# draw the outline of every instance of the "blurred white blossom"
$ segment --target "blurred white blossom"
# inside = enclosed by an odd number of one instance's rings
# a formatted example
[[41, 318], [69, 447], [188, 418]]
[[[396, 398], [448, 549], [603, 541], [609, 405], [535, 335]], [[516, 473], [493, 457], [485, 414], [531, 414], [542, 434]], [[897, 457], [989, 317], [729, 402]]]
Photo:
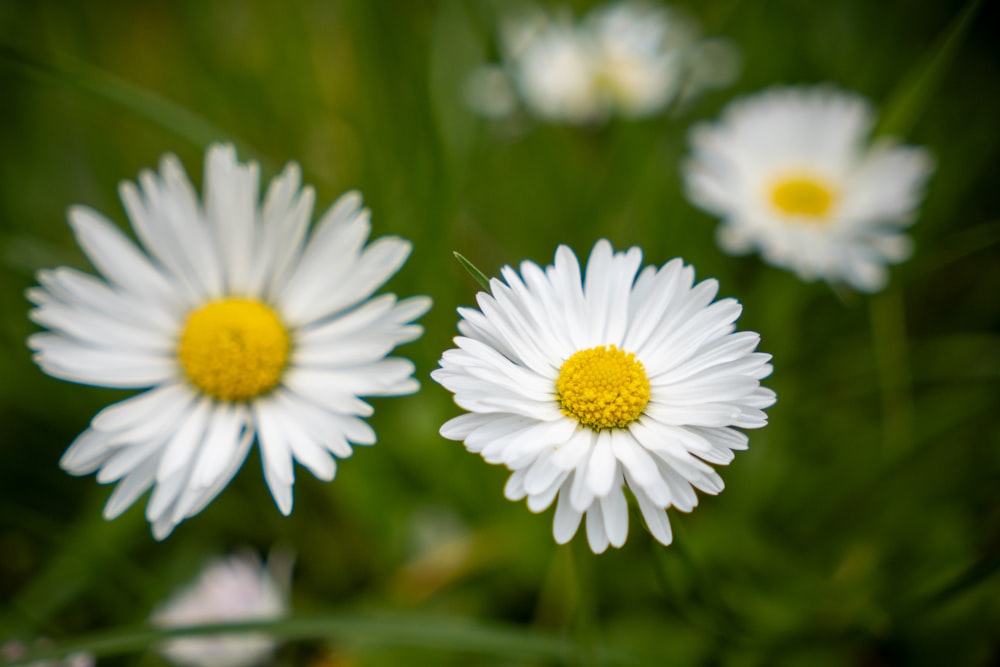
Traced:
[[[530, 115], [549, 122], [590, 125], [617, 115], [627, 118], [647, 117], [661, 112], [673, 101], [689, 98], [704, 89], [729, 85], [738, 72], [739, 58], [735, 48], [721, 40], [699, 40], [696, 25], [674, 9], [640, 0], [628, 0], [597, 7], [577, 22], [565, 7], [550, 13], [535, 6], [507, 17], [501, 25], [502, 68], [487, 66], [474, 71], [465, 92], [471, 109], [485, 116], [498, 117], [514, 113], [516, 98]], [[507, 85], [500, 84], [501, 72], [509, 79]]]
[[[179, 591], [154, 611], [150, 620], [156, 626], [164, 628], [220, 623], [278, 620], [288, 615], [288, 590], [292, 561], [291, 555], [286, 553], [272, 554], [266, 567], [254, 553], [244, 552], [226, 558], [210, 561], [203, 569], [196, 580]], [[272, 655], [276, 645], [275, 640], [264, 633], [239, 633], [227, 635], [207, 635], [168, 640], [160, 648], [161, 654], [175, 664], [197, 667], [245, 667], [262, 663]]]
[[926, 182], [933, 170], [933, 157], [924, 149], [882, 139], [869, 145], [868, 138], [876, 117], [872, 104], [858, 95], [826, 86], [773, 88], [729, 103], [718, 122], [700, 124], [691, 130], [692, 154], [684, 168], [688, 198], [699, 207], [721, 218], [716, 237], [724, 250], [736, 254], [758, 251], [768, 263], [795, 272], [801, 279], [845, 283], [860, 291], [873, 292], [883, 288], [889, 276], [885, 265], [904, 261], [912, 253], [911, 241], [904, 231], [916, 218]]

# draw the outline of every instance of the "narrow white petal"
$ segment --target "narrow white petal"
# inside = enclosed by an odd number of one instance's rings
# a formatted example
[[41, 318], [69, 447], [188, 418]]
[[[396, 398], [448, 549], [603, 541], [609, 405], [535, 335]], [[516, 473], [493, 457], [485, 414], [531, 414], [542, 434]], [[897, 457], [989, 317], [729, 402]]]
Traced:
[[582, 512], [586, 512], [593, 502], [595, 497], [586, 480], [586, 473], [578, 468], [572, 479], [569, 490], [569, 500], [573, 508], [577, 511]]
[[504, 489], [504, 495], [508, 500], [515, 501], [519, 501], [528, 495], [524, 485], [525, 479], [528, 473], [528, 469], [524, 468], [513, 472], [506, 483]]
[[568, 499], [568, 494], [567, 490], [572, 481], [567, 480], [561, 489], [558, 498], [553, 524], [553, 534], [555, 541], [559, 544], [565, 544], [574, 536], [578, 529], [583, 513], [576, 510]]
[[56, 334], [38, 333], [29, 337], [28, 344], [36, 353], [34, 359], [47, 374], [74, 382], [112, 388], [131, 389], [146, 388], [171, 381], [178, 375], [177, 361], [169, 356], [147, 352], [91, 347]]
[[94, 265], [108, 280], [124, 291], [139, 294], [169, 304], [177, 302], [174, 290], [168, 280], [132, 242], [116, 227], [97, 212], [85, 207], [75, 206], [69, 209], [69, 220], [81, 247]]
[[149, 458], [140, 466], [132, 471], [120, 481], [106, 503], [102, 514], [106, 520], [111, 520], [117, 517], [127, 509], [146, 491], [153, 485], [155, 478], [156, 462], [155, 458]]
[[586, 466], [586, 480], [592, 495], [602, 497], [608, 494], [611, 490], [617, 469], [617, 465], [612, 448], [612, 437], [610, 431], [602, 430], [597, 435], [596, 442]]
[[333, 412], [368, 417], [374, 412], [371, 406], [358, 398], [359, 390], [348, 381], [349, 379], [340, 374], [314, 369], [298, 367], [292, 367], [287, 370], [282, 382], [298, 395], [307, 396], [316, 403]]
[[631, 486], [641, 488], [664, 507], [671, 503], [668, 487], [658, 472], [656, 462], [632, 436], [617, 437], [612, 441], [615, 457], [620, 461], [625, 472], [631, 476]]
[[553, 464], [564, 470], [579, 469], [583, 462], [590, 459], [595, 440], [591, 429], [574, 427], [574, 432], [568, 441], [559, 446], [553, 457]]
[[[92, 423], [95, 429], [110, 433], [115, 443], [126, 445], [150, 441], [155, 441], [165, 445], [171, 434], [175, 433], [180, 423], [187, 419], [199, 395], [183, 385], [169, 385], [151, 390], [134, 398], [109, 407], [97, 415]], [[121, 425], [112, 427], [116, 423]]]
[[[250, 446], [253, 440], [253, 432], [249, 429], [243, 429], [230, 455], [224, 459], [224, 468], [214, 471], [211, 478], [202, 478], [197, 486], [189, 486], [184, 496], [178, 499], [175, 515], [185, 519], [200, 513], [229, 483], [241, 467], [249, 451]], [[242, 421], [246, 415], [241, 414], [237, 417]]]
[[204, 190], [205, 212], [210, 228], [214, 234], [225, 279], [226, 292], [232, 294], [249, 296], [255, 242], [259, 234], [258, 207], [259, 169], [256, 163], [241, 164], [237, 161], [235, 149], [230, 145], [217, 145], [210, 147], [206, 154]]
[[[202, 397], [192, 408], [174, 433], [163, 451], [156, 473], [156, 484], [146, 509], [146, 515], [148, 520], [170, 529], [186, 517], [176, 512], [177, 504], [188, 489], [199, 451], [203, 446], [212, 413], [211, 400]], [[154, 536], [157, 528], [154, 524]]]
[[740, 415], [740, 409], [728, 404], [706, 403], [698, 405], [679, 407], [655, 402], [651, 400], [643, 411], [654, 420], [667, 424], [717, 427], [733, 425]]
[[97, 475], [97, 482], [103, 484], [118, 480], [125, 476], [151, 459], [158, 459], [166, 440], [166, 436], [161, 435], [151, 440], [128, 442], [116, 448], [114, 452], [102, 466]]
[[[186, 477], [198, 453], [211, 412], [211, 400], [203, 397], [187, 407], [186, 413], [176, 425], [176, 429], [164, 447], [157, 473], [157, 480], [161, 485], [167, 479], [180, 475]], [[160, 513], [154, 510], [155, 516]]]
[[222, 473], [231, 467], [233, 459], [239, 455], [239, 444], [242, 439], [242, 432], [246, 425], [243, 406], [223, 403], [214, 406], [208, 424], [203, 444], [189, 483], [189, 488], [207, 489], [215, 485]]
[[648, 529], [657, 541], [666, 547], [672, 543], [672, 532], [666, 511], [649, 499], [642, 490], [632, 487], [642, 515]]
[[586, 524], [588, 543], [593, 553], [598, 554], [603, 553], [607, 548], [609, 544], [609, 538], [605, 526], [605, 521], [603, 515], [602, 506], [600, 502], [595, 501], [588, 508], [586, 512]]
[[628, 508], [624, 494], [620, 487], [599, 500], [604, 521], [605, 529], [610, 544], [618, 549], [625, 543], [628, 533]]
[[541, 494], [551, 487], [554, 481], [562, 475], [563, 471], [551, 463], [552, 451], [549, 450], [535, 460], [534, 464], [529, 467], [527, 476], [524, 481], [524, 485], [525, 489], [529, 495], [536, 494]]
[[265, 398], [255, 401], [253, 405], [254, 420], [256, 424], [263, 468], [266, 482], [281, 513], [287, 516], [291, 511], [293, 502], [292, 491], [294, 476], [290, 444], [286, 441], [284, 427], [285, 417], [273, 401]]
[[107, 458], [111, 456], [114, 450], [110, 445], [111, 435], [98, 431], [93, 428], [88, 428], [75, 439], [60, 459], [60, 466], [69, 473], [75, 475], [81, 475], [88, 474], [99, 468]]
[[546, 510], [552, 504], [566, 479], [569, 473], [562, 472], [552, 481], [548, 487], [535, 494], [529, 495], [527, 505], [530, 511], [534, 513], [539, 513]]

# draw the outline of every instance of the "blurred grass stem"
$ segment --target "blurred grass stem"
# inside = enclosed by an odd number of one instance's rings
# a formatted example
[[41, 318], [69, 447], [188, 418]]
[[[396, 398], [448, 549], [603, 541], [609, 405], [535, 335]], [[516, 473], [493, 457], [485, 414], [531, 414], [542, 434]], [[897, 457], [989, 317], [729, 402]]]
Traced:
[[901, 294], [898, 289], [890, 288], [869, 300], [873, 351], [882, 407], [882, 428], [884, 452], [889, 459], [896, 459], [911, 448], [913, 440], [914, 406], [905, 313]]
[[875, 132], [878, 135], [907, 136], [936, 91], [943, 77], [966, 33], [983, 2], [982, 0], [969, 0], [934, 45], [898, 85], [884, 104], [884, 111]]
[[[164, 129], [200, 148], [219, 140], [232, 140], [230, 134], [201, 116], [153, 91], [138, 86], [122, 78], [69, 56], [50, 54], [44, 57], [35, 56], [7, 46], [0, 46], [0, 59], [17, 66], [27, 73], [88, 94], [103, 101], [118, 105], [151, 123]], [[258, 155], [255, 151], [240, 142], [236, 142], [243, 155]]]
[[233, 624], [217, 624], [161, 629], [145, 627], [123, 628], [78, 640], [62, 642], [52, 646], [31, 650], [22, 658], [9, 662], [10, 666], [30, 664], [40, 660], [53, 660], [77, 652], [86, 652], [98, 658], [131, 653], [147, 649], [169, 638], [225, 634], [266, 633], [280, 640], [325, 639], [346, 644], [375, 643], [381, 646], [399, 646], [448, 650], [494, 656], [548, 660], [565, 660], [573, 653], [569, 641], [497, 624], [474, 623], [460, 618], [436, 617], [426, 614], [361, 614], [349, 611], [336, 614]]

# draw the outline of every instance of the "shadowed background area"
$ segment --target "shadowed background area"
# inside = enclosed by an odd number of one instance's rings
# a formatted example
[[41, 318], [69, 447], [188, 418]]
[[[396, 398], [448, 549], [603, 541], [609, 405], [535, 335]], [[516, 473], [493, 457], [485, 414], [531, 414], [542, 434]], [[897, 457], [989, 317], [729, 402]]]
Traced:
[[[291, 600], [296, 617], [365, 618], [367, 624], [287, 625], [278, 665], [546, 665], [575, 661], [580, 646], [595, 664], [757, 665], [979, 665], [999, 659], [1000, 469], [1000, 298], [999, 96], [996, 2], [981, 8], [960, 43], [940, 44], [961, 8], [952, 2], [781, 1], [679, 3], [708, 36], [727, 37], [742, 53], [742, 71], [735, 84], [648, 119], [573, 128], [523, 119], [513, 124], [478, 117], [464, 105], [464, 82], [475, 66], [498, 60], [497, 26], [508, 2], [366, 2], [348, 2], [5, 3], [0, 6], [0, 594], [0, 639], [46, 637], [56, 641], [141, 625], [156, 605], [212, 556], [248, 546], [263, 553], [280, 544], [296, 553]], [[85, 203], [125, 226], [116, 184], [175, 152], [200, 190], [203, 149], [216, 140], [235, 142], [242, 160], [257, 159], [267, 180], [293, 159], [317, 191], [317, 214], [347, 189], [359, 188], [372, 212], [374, 236], [397, 234], [413, 241], [414, 254], [386, 290], [434, 297], [422, 338], [397, 350], [416, 362], [420, 394], [372, 401], [378, 442], [340, 463], [335, 481], [323, 484], [298, 467], [293, 514], [282, 518], [268, 494], [255, 450], [228, 489], [161, 544], [151, 538], [140, 501], [114, 523], [100, 517], [111, 488], [61, 472], [58, 457], [100, 408], [129, 394], [55, 381], [35, 368], [23, 340], [33, 331], [24, 294], [38, 269], [66, 265], [90, 270], [65, 221], [66, 206]], [[675, 544], [661, 548], [644, 530], [635, 510], [626, 547], [593, 557], [581, 532], [569, 547], [553, 544], [550, 511], [536, 516], [501, 495], [507, 473], [439, 436], [436, 429], [459, 410], [428, 375], [455, 334], [456, 306], [473, 304], [478, 286], [451, 256], [456, 249], [489, 275], [527, 258], [546, 265], [561, 242], [585, 256], [601, 236], [620, 249], [639, 244], [647, 264], [681, 256], [745, 305], [740, 328], [759, 331], [776, 369], [766, 383], [779, 394], [766, 429], [751, 432], [751, 447], [720, 472], [728, 488], [687, 515], [670, 511]], [[684, 200], [679, 168], [692, 122], [716, 117], [729, 98], [774, 84], [833, 82], [898, 112], [891, 120], [906, 142], [927, 147], [938, 161], [913, 235], [916, 254], [892, 270], [889, 289], [870, 297], [805, 283], [755, 257], [728, 257], [714, 244], [715, 221]], [[98, 659], [101, 665], [165, 665], [152, 650], [134, 650]], [[574, 2], [577, 16], [595, 3]]]

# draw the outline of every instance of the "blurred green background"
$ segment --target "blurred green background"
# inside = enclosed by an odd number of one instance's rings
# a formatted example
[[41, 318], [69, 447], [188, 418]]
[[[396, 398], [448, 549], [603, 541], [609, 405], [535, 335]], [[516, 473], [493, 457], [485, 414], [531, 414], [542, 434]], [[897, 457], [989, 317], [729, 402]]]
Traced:
[[[497, 59], [497, 23], [508, 2], [413, 1], [299, 2], [8, 2], [0, 6], [0, 640], [44, 636], [60, 641], [140, 626], [154, 605], [193, 576], [207, 557], [249, 544], [263, 553], [277, 543], [297, 552], [291, 604], [298, 617], [357, 619], [358, 626], [299, 627], [277, 657], [283, 665], [512, 665], [581, 664], [746, 665], [985, 665], [1000, 662], [1000, 428], [1000, 186], [1000, 60], [996, 46], [998, 3], [985, 3], [923, 102], [907, 108], [906, 141], [929, 147], [939, 163], [913, 234], [918, 248], [911, 261], [893, 269], [890, 288], [877, 296], [841, 295], [750, 258], [725, 257], [713, 243], [714, 221], [684, 201], [678, 170], [692, 122], [713, 117], [732, 96], [779, 83], [832, 82], [886, 105], [926, 61], [962, 5], [946, 0], [716, 1], [680, 3], [708, 35], [730, 38], [743, 54], [743, 73], [733, 87], [705, 95], [680, 113], [590, 128], [526, 124], [516, 131], [472, 115], [462, 103], [462, 82], [473, 66]], [[357, 450], [328, 485], [299, 468], [293, 515], [283, 519], [269, 497], [255, 453], [219, 499], [160, 544], [151, 539], [141, 501], [114, 523], [99, 516], [110, 488], [60, 472], [59, 455], [100, 408], [125, 394], [48, 379], [31, 362], [23, 340], [34, 330], [23, 294], [37, 269], [65, 264], [89, 269], [64, 220], [67, 205], [85, 203], [125, 225], [116, 185], [174, 151], [200, 189], [202, 152], [212, 140], [231, 140], [271, 178], [288, 160], [298, 160], [323, 209], [346, 189], [359, 188], [372, 210], [375, 235], [398, 234], [414, 241], [413, 257], [386, 289], [434, 296], [423, 338], [398, 350], [415, 361], [424, 390], [410, 397], [374, 401], [378, 445]], [[437, 435], [437, 427], [459, 411], [428, 375], [455, 333], [455, 306], [472, 303], [477, 286], [450, 256], [458, 249], [488, 274], [527, 258], [546, 264], [560, 242], [585, 255], [602, 235], [621, 248], [640, 244], [649, 264], [681, 256], [745, 305], [741, 328], [762, 332], [761, 349], [774, 354], [772, 421], [722, 473], [728, 488], [687, 515], [671, 511], [676, 543], [663, 549], [647, 535], [636, 512], [625, 548], [594, 557], [580, 533], [572, 546], [558, 547], [551, 538], [551, 511], [537, 516], [501, 497], [507, 473]], [[161, 665], [151, 650], [100, 657], [100, 665]], [[578, 16], [596, 3], [573, 2]]]

